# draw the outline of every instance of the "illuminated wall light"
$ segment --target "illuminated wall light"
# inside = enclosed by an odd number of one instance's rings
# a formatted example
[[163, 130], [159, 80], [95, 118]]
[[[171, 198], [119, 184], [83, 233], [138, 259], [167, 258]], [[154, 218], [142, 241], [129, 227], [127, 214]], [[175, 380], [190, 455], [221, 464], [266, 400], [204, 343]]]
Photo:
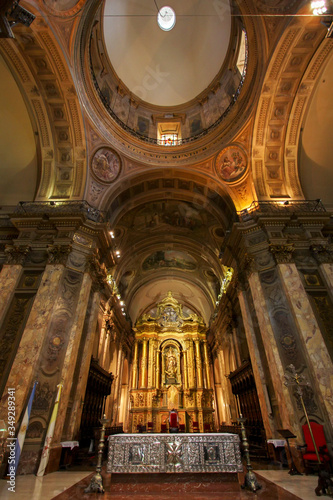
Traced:
[[113, 238], [115, 237], [114, 234], [114, 233], [115, 232], [111, 231], [109, 233], [112, 239]]
[[327, 10], [326, 2], [323, 0], [317, 0], [319, 1], [315, 1], [311, 2], [311, 8], [313, 12], [313, 14], [318, 16], [323, 14], [328, 11]]
[[121, 299], [121, 295], [119, 294], [116, 295], [116, 296], [119, 301]]
[[120, 305], [123, 306], [125, 305], [124, 301], [120, 301]]

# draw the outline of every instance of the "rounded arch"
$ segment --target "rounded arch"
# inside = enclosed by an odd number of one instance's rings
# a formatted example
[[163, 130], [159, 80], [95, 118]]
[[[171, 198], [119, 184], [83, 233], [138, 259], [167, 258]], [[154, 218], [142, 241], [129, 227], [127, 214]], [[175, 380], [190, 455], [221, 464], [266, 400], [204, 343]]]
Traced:
[[[289, 24], [275, 49], [268, 66], [259, 101], [254, 124], [254, 138], [251, 155], [253, 178], [257, 195], [259, 200], [285, 198], [303, 199], [304, 197], [300, 184], [297, 168], [297, 149], [300, 121], [308, 99], [309, 90], [312, 86], [317, 76], [319, 68], [318, 62], [311, 61], [326, 33], [325, 29], [317, 17], [296, 16]], [[312, 70], [308, 72], [309, 79], [306, 85], [300, 84], [310, 63]], [[300, 10], [299, 15], [304, 11]]]
[[[65, 54], [61, 51], [49, 26], [44, 22], [34, 23], [28, 28], [18, 24], [14, 29], [16, 40], [4, 39], [0, 48], [0, 52], [15, 77], [23, 97], [31, 114], [35, 137], [38, 141], [38, 164], [39, 174], [36, 184], [34, 199], [40, 201], [52, 199], [64, 200], [69, 199], [83, 199], [86, 163], [86, 148], [82, 115], [74, 84]], [[39, 18], [41, 13], [35, 7], [29, 5], [29, 9]]]

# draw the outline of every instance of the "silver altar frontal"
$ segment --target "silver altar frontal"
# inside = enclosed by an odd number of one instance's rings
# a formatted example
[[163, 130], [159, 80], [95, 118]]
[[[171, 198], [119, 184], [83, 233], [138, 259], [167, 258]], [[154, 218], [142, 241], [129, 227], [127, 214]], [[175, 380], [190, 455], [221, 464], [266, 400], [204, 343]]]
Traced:
[[191, 433], [159, 434], [143, 434], [122, 434], [109, 436], [109, 441], [107, 473], [175, 473], [213, 472], [234, 473], [243, 472], [240, 450], [240, 440], [238, 435], [226, 433], [207, 433], [195, 434]]

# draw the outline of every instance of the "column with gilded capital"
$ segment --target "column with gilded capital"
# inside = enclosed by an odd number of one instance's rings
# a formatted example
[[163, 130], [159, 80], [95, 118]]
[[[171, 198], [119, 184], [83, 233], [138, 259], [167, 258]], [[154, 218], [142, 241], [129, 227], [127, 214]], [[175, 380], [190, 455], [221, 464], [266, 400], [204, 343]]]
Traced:
[[193, 340], [188, 340], [188, 347], [187, 352], [188, 354], [187, 359], [189, 379], [189, 388], [195, 388], [195, 374], [194, 353]]
[[155, 374], [156, 380], [156, 389], [159, 389], [160, 387], [160, 381], [161, 377], [160, 368], [160, 358], [161, 352], [159, 348], [157, 348], [156, 353], [156, 376]]
[[132, 383], [131, 385], [132, 389], [136, 389], [137, 387], [137, 383], [138, 363], [138, 342], [135, 338], [134, 347], [133, 361], [132, 368]]
[[205, 339], [203, 342], [204, 359], [205, 365], [206, 382], [207, 386], [206, 388], [209, 389], [211, 388], [210, 375], [210, 368], [208, 352], [207, 346], [207, 342]]
[[150, 388], [156, 387], [155, 386], [156, 362], [155, 352], [156, 348], [155, 344], [156, 340], [151, 338], [149, 339], [148, 350], [148, 381], [147, 386]]
[[147, 345], [148, 341], [147, 339], [143, 339], [142, 344], [142, 348], [141, 367], [140, 388], [146, 388], [147, 368]]
[[120, 402], [122, 386], [122, 374], [123, 368], [124, 354], [121, 343], [119, 346], [117, 361], [117, 367], [115, 383], [114, 398], [112, 412], [113, 413], [112, 418], [112, 425], [117, 425], [118, 414]]
[[183, 363], [184, 375], [183, 373], [184, 379], [184, 389], [188, 389], [189, 385], [188, 384], [188, 370], [187, 355], [187, 351], [185, 348], [183, 351]]
[[196, 358], [197, 378], [197, 387], [199, 388], [203, 388], [203, 382], [202, 367], [202, 363], [200, 347], [200, 341], [199, 339], [195, 339], [195, 354]]

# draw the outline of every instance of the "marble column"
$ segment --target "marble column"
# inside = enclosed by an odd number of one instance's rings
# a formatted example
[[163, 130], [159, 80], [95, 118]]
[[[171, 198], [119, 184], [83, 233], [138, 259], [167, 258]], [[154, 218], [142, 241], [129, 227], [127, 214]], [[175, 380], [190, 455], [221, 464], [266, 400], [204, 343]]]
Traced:
[[284, 368], [280, 358], [279, 351], [270, 320], [270, 318], [258, 273], [254, 272], [249, 278], [249, 282], [259, 326], [264, 347], [274, 388], [275, 394], [278, 404], [282, 428], [289, 429], [297, 435], [302, 436], [299, 422], [294, 410], [293, 401], [292, 403], [290, 392], [284, 384]]
[[4, 265], [1, 271], [0, 276], [0, 324], [1, 326], [9, 306], [13, 297], [15, 290], [20, 279], [22, 274], [23, 268], [19, 263], [15, 265]]
[[[61, 264], [52, 265], [50, 264], [46, 266], [30, 313], [7, 381], [4, 393], [4, 402], [6, 400], [8, 388], [15, 388], [16, 415], [20, 415], [28, 399], [31, 388], [36, 377], [36, 367], [43, 345], [44, 338], [47, 332], [56, 300], [58, 294], [61, 286], [62, 276], [64, 272], [64, 266]], [[7, 406], [3, 404], [0, 410], [0, 418], [7, 421]]]
[[238, 298], [242, 314], [243, 322], [252, 366], [262, 417], [267, 438], [269, 439], [275, 437], [276, 431], [272, 417], [272, 411], [268, 395], [266, 382], [259, 349], [254, 329], [251, 315], [249, 312], [248, 304], [244, 292], [240, 291], [238, 295]]
[[161, 378], [160, 369], [160, 358], [161, 352], [159, 348], [157, 348], [156, 353], [156, 389], [159, 389], [160, 387], [160, 376]]
[[62, 438], [62, 434], [65, 422], [67, 410], [76, 362], [79, 347], [82, 334], [86, 311], [88, 304], [92, 280], [89, 274], [85, 272], [82, 282], [78, 301], [69, 335], [69, 339], [62, 368], [61, 379], [63, 386], [58, 409], [58, 413], [56, 423], [52, 444], [53, 446], [60, 442]]
[[106, 356], [108, 351], [110, 347], [110, 335], [106, 327], [106, 325], [105, 323], [104, 330], [104, 338], [103, 353], [100, 365], [103, 366], [101, 367], [107, 371], [108, 371], [109, 366], [106, 366]]
[[103, 356], [104, 349], [103, 348], [105, 343], [106, 333], [105, 322], [105, 318], [103, 318], [103, 325], [101, 329], [99, 340], [98, 353], [98, 359], [100, 366], [102, 366]]
[[86, 388], [89, 374], [90, 364], [93, 349], [100, 301], [100, 292], [95, 291], [93, 295], [90, 314], [87, 326], [87, 331], [80, 367], [72, 409], [71, 416], [66, 434], [66, 440], [77, 440], [79, 432], [84, 401]]
[[202, 368], [202, 364], [200, 346], [200, 341], [199, 339], [195, 339], [195, 353], [196, 357], [197, 377], [197, 387], [199, 388], [203, 388], [203, 381]]
[[237, 331], [234, 325], [231, 325], [232, 335], [232, 347], [236, 362], [237, 367], [238, 366], [241, 366], [242, 362], [239, 350], [239, 348], [237, 336]]
[[327, 411], [327, 415], [333, 427], [333, 366], [331, 358], [327, 349], [307, 295], [295, 264], [290, 263], [288, 264], [279, 264], [278, 267], [285, 294], [287, 298], [295, 319], [299, 335], [303, 343], [304, 349], [307, 355], [314, 382], [317, 386], [313, 388], [321, 398], [323, 404]]
[[320, 265], [320, 268], [327, 284], [330, 291], [330, 294], [333, 299], [333, 263], [324, 263]]
[[143, 339], [142, 344], [142, 349], [141, 368], [140, 387], [141, 388], [146, 388], [147, 365], [147, 339]]
[[137, 383], [138, 363], [138, 342], [139, 341], [135, 340], [134, 345], [134, 351], [132, 369], [132, 389], [136, 389], [137, 387]]
[[208, 352], [207, 345], [207, 341], [203, 341], [204, 360], [205, 364], [205, 369], [207, 389], [211, 389], [210, 374], [210, 366]]

